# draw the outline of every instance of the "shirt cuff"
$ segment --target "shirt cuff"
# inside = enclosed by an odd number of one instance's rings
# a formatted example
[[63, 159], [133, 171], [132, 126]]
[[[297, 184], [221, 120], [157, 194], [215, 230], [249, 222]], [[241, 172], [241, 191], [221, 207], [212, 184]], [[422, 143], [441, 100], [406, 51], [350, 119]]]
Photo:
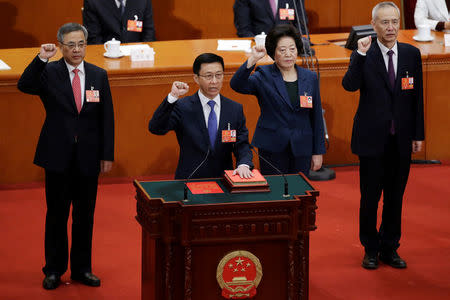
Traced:
[[169, 93], [167, 99], [167, 101], [171, 104], [177, 101], [179, 99], [173, 96]]
[[358, 50], [357, 49], [357, 53], [363, 56], [366, 56], [366, 53], [363, 53]]
[[49, 59], [43, 59], [38, 55], [39, 58], [42, 62], [47, 63]]
[[246, 164], [240, 164], [240, 166], [239, 164], [237, 168], [240, 168], [238, 167], [242, 166], [246, 167], [250, 169], [250, 166]]

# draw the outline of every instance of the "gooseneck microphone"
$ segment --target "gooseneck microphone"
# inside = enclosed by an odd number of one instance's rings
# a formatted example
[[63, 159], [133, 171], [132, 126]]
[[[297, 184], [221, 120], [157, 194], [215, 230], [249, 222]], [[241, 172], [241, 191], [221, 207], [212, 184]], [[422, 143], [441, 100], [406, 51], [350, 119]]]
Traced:
[[187, 184], [191, 178], [197, 171], [206, 161], [208, 157], [210, 152], [210, 149], [209, 146], [206, 154], [204, 158], [201, 162], [187, 178], [185, 181], [184, 186], [184, 195], [183, 202], [185, 202], [189, 201], [187, 197], [188, 192], [188, 188]]
[[266, 159], [262, 156], [254, 149], [253, 145], [249, 144], [251, 150], [260, 158], [275, 170], [283, 177], [284, 181], [284, 192], [283, 197], [286, 198], [290, 198], [289, 190], [288, 186], [288, 182], [285, 175], [276, 167]]

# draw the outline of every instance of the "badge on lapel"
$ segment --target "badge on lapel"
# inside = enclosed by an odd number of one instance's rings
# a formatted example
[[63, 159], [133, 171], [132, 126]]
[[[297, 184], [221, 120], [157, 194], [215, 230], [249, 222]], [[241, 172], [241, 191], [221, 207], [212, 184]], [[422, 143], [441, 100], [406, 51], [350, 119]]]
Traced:
[[94, 88], [92, 85], [90, 90], [86, 90], [86, 102], [98, 103], [100, 102], [99, 91], [100, 90], [94, 90]]
[[408, 72], [406, 72], [406, 77], [403, 77], [402, 80], [402, 90], [407, 90], [414, 89], [414, 77], [409, 77]]
[[222, 143], [225, 143], [236, 142], [236, 130], [231, 130], [230, 127], [230, 123], [228, 123], [228, 129], [226, 130], [222, 130]]
[[306, 90], [303, 96], [300, 96], [300, 107], [305, 108], [313, 108], [313, 100], [312, 96], [308, 96]]

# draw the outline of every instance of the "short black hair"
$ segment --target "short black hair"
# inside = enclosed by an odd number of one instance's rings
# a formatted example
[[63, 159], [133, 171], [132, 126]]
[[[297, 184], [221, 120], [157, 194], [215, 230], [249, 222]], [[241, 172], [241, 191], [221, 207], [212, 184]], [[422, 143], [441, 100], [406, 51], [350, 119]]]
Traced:
[[203, 54], [198, 55], [193, 64], [193, 72], [198, 75], [201, 68], [201, 65], [205, 63], [213, 63], [217, 62], [221, 64], [224, 71], [224, 61], [222, 57], [218, 55], [211, 53], [203, 53]]
[[77, 31], [82, 31], [86, 41], [88, 37], [88, 33], [85, 27], [77, 23], [66, 23], [60, 27], [57, 33], [57, 40], [61, 43], [63, 43], [64, 36], [69, 33]]
[[299, 31], [293, 25], [289, 24], [278, 24], [269, 32], [266, 38], [265, 43], [265, 47], [268, 55], [273, 59], [278, 42], [282, 37], [290, 37], [294, 39], [297, 49], [298, 53], [302, 52], [301, 51], [303, 46]]

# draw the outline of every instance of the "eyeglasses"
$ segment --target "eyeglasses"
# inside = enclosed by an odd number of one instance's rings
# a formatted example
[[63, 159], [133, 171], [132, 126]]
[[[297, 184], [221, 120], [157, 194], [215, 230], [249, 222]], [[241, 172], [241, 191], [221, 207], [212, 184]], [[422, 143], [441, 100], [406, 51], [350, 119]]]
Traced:
[[77, 46], [80, 49], [84, 49], [82, 48], [86, 47], [86, 43], [85, 42], [73, 43], [72, 42], [67, 44], [61, 42], [59, 42], [63, 45], [67, 47], [71, 50], [74, 50]]
[[217, 73], [215, 74], [209, 73], [204, 75], [199, 75], [197, 76], [202, 77], [209, 81], [213, 80], [213, 78], [217, 78], [215, 79], [219, 80], [223, 79], [224, 73]]

